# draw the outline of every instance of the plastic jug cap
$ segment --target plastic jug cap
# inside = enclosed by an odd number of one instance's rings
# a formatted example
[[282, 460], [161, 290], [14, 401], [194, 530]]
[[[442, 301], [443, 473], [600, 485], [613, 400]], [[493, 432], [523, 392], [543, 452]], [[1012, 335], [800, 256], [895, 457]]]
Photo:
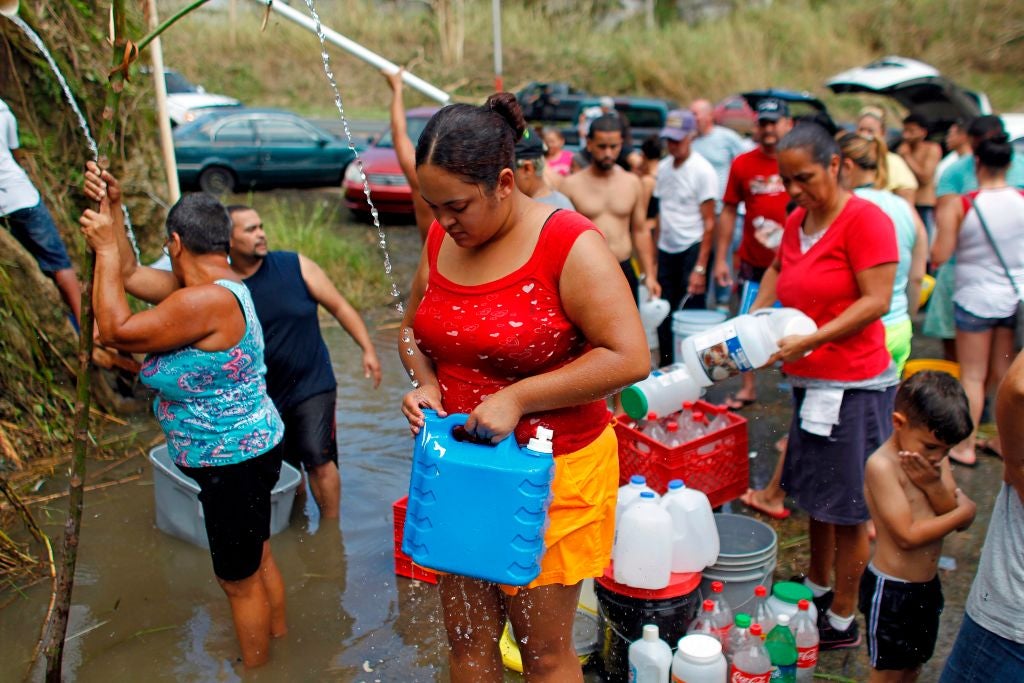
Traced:
[[643, 625], [642, 636], [645, 641], [655, 641], [659, 640], [659, 629], [657, 625], [649, 624]]
[[759, 636], [763, 635], [762, 626], [756, 623], [749, 626], [751, 636]]
[[653, 499], [655, 498], [655, 494], [653, 492], [649, 491], [644, 491], [640, 493], [640, 498], [647, 499]]
[[656, 412], [652, 411], [647, 413], [647, 419], [650, 420], [657, 420], [658, 416]]
[[636, 475], [632, 475], [630, 479], [630, 483], [633, 484], [646, 485], [646, 478], [642, 475]]
[[719, 581], [714, 581], [711, 585], [711, 589], [713, 593], [722, 593], [724, 590], [724, 586], [723, 582]]
[[754, 592], [755, 596], [761, 598], [766, 597], [767, 593], [766, 587], [762, 585], [755, 586]]
[[777, 625], [785, 627], [790, 623], [790, 615], [785, 613], [781, 613], [776, 616]]
[[705, 599], [702, 606], [703, 611], [708, 612], [712, 612], [714, 609], [714, 602], [710, 599]]
[[773, 587], [772, 593], [777, 599], [790, 604], [796, 605], [800, 599], [812, 599], [813, 593], [804, 584], [793, 582], [778, 582]]
[[666, 424], [666, 431], [670, 432], [674, 432], [678, 431], [678, 423], [674, 421], [671, 421]]
[[810, 601], [804, 599], [800, 599], [797, 604], [799, 610], [804, 611], [809, 611], [810, 605]]
[[538, 426], [535, 433], [535, 437], [531, 438], [527, 446], [528, 449], [539, 453], [549, 454], [553, 453], [552, 441], [553, 433], [551, 429], [540, 426]]
[[640, 419], [646, 416], [651, 419], [648, 414], [649, 406], [647, 398], [641, 389], [635, 386], [629, 386], [622, 391], [620, 398], [623, 409], [627, 415], [635, 419]]
[[691, 401], [683, 401], [682, 403], [682, 407], [687, 410], [693, 409], [692, 408], [695, 402]]
[[692, 417], [693, 421], [697, 422], [699, 421], [703, 421], [705, 417], [704, 413], [700, 411], [696, 411], [692, 413]]
[[685, 487], [683, 480], [679, 479], [672, 479], [668, 484], [668, 489], [673, 490], [682, 488], [686, 488]]
[[739, 628], [749, 628], [751, 625], [751, 618], [749, 614], [743, 613], [738, 613], [735, 617], [734, 622], [735, 626]]

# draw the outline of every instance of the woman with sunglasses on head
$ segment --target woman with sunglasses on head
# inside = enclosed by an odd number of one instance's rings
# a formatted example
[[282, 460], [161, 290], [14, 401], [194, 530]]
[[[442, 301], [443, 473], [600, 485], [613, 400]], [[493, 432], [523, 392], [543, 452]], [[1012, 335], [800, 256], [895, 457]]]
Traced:
[[[198, 483], [214, 572], [228, 600], [245, 667], [257, 667], [267, 662], [270, 638], [286, 634], [284, 584], [269, 545], [272, 490], [280, 473], [283, 424], [266, 391], [262, 332], [248, 290], [227, 263], [231, 220], [223, 204], [206, 194], [186, 194], [168, 211], [165, 248], [171, 259], [172, 273], [139, 266], [125, 234], [121, 212], [110, 207], [119, 204], [119, 188], [114, 177], [90, 162], [86, 174], [85, 194], [101, 204], [98, 211], [86, 210], [80, 220], [82, 232], [96, 255], [93, 301], [100, 342], [122, 351], [147, 353], [139, 377], [158, 394], [153, 408], [166, 436], [168, 451], [178, 468]], [[156, 304], [153, 308], [132, 314], [126, 293]]]
[[457, 575], [443, 575], [439, 582], [452, 681], [502, 681], [503, 671], [498, 642], [507, 617], [513, 625], [528, 681], [583, 681], [571, 632], [582, 580], [600, 575], [610, 561], [618, 480], [617, 446], [604, 397], [648, 375], [649, 354], [635, 304], [621, 270], [600, 232], [585, 217], [533, 201], [516, 188], [514, 146], [526, 126], [513, 94], [493, 94], [484, 106], [449, 105], [433, 116], [418, 141], [416, 161], [421, 193], [435, 215], [412, 287], [399, 352], [416, 388], [404, 397], [402, 409], [415, 435], [423, 425], [423, 409], [469, 413], [466, 429], [475, 438], [497, 442], [512, 433], [524, 445], [538, 424], [554, 431], [555, 473], [540, 575], [526, 587], [510, 587]]

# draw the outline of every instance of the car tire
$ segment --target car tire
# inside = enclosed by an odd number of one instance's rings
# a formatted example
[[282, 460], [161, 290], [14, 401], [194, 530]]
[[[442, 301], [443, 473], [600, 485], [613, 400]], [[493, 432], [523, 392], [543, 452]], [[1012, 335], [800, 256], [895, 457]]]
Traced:
[[232, 171], [228, 168], [217, 166], [211, 166], [203, 170], [200, 174], [198, 180], [198, 185], [203, 192], [213, 195], [218, 196], [234, 192], [236, 182], [235, 177]]

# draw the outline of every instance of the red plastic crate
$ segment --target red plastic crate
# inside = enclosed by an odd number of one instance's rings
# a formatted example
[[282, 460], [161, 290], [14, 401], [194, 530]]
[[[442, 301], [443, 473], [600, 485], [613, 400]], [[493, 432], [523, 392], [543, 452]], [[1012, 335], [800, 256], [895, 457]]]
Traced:
[[407, 511], [408, 495], [393, 503], [394, 531], [394, 549], [395, 571], [396, 575], [418, 580], [435, 585], [438, 580], [437, 573], [415, 564], [402, 550], [402, 546], [404, 531], [404, 523]]
[[[638, 432], [627, 424], [629, 418], [620, 415], [615, 419], [614, 427], [618, 440], [620, 485], [627, 483], [630, 477], [637, 474], [645, 476], [649, 487], [663, 494], [672, 479], [682, 479], [687, 486], [705, 492], [713, 508], [742, 496], [748, 487], [749, 472], [747, 420], [732, 412], [726, 412], [726, 416], [730, 424], [724, 428], [676, 447], [670, 448]], [[695, 409], [706, 409], [711, 405], [703, 401], [696, 401]]]

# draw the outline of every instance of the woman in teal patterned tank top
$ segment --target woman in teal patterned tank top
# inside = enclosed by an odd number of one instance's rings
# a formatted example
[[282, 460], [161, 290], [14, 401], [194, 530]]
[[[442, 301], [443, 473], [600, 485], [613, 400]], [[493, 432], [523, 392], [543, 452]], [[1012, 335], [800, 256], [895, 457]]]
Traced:
[[[90, 164], [86, 176], [86, 193], [101, 204], [99, 211], [86, 210], [80, 221], [84, 235], [96, 253], [93, 299], [100, 342], [111, 348], [148, 354], [140, 372], [142, 381], [157, 392], [153, 409], [166, 435], [169, 452], [180, 469], [198, 482], [215, 574], [229, 601], [244, 664], [251, 668], [267, 662], [270, 638], [286, 632], [283, 582], [269, 546], [270, 495], [280, 473], [283, 424], [266, 391], [262, 331], [247, 289], [233, 272], [227, 260], [231, 223], [226, 209], [213, 197], [201, 194], [186, 195], [168, 212], [165, 251], [171, 258], [172, 273], [139, 266], [125, 235], [120, 211], [110, 211], [111, 204], [119, 203], [120, 190], [113, 177]], [[157, 306], [134, 315], [129, 308], [126, 291]]]

